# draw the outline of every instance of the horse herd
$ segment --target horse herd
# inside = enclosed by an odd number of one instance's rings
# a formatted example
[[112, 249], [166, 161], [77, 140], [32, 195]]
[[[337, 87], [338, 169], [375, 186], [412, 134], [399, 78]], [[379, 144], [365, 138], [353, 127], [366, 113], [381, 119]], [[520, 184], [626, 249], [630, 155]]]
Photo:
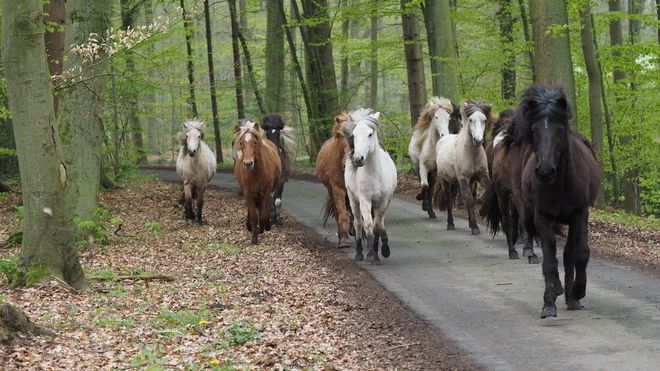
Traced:
[[[452, 208], [458, 195], [467, 210], [471, 234], [480, 234], [475, 215], [476, 187], [479, 181], [484, 188], [479, 211], [494, 235], [501, 229], [506, 236], [510, 259], [519, 259], [515, 245], [522, 232], [523, 255], [531, 263], [540, 263], [532, 248], [535, 238], [539, 239], [543, 255], [542, 271], [545, 281], [544, 302], [541, 317], [556, 316], [556, 298], [564, 293], [568, 310], [582, 309], [580, 301], [586, 294], [586, 268], [589, 260], [588, 231], [589, 206], [594, 202], [601, 179], [596, 156], [588, 139], [570, 128], [572, 108], [560, 86], [532, 85], [523, 94], [518, 107], [492, 114], [492, 105], [485, 101], [465, 100], [459, 108], [445, 98], [434, 97], [429, 100], [414, 128], [409, 147], [409, 155], [419, 176], [421, 191], [417, 196], [429, 218], [436, 218], [433, 207], [447, 212], [447, 230], [454, 230]], [[384, 217], [397, 184], [396, 166], [379, 140], [380, 128], [379, 113], [365, 107], [336, 116], [331, 138], [321, 146], [316, 163], [316, 174], [327, 189], [328, 195], [322, 211], [325, 223], [331, 216], [337, 221], [339, 248], [349, 247], [349, 234], [356, 238], [356, 260], [380, 264], [379, 253], [386, 258], [390, 255]], [[258, 243], [258, 235], [275, 224], [281, 225], [280, 211], [282, 188], [290, 173], [294, 141], [291, 128], [285, 126], [280, 115], [270, 114], [263, 117], [261, 125], [250, 120], [241, 120], [234, 130], [234, 172], [246, 200], [248, 211], [246, 226], [252, 233], [252, 243]], [[215, 168], [215, 157], [203, 140], [202, 123], [191, 121], [184, 124], [186, 132], [179, 134], [182, 145], [177, 162], [177, 171], [184, 184], [179, 203], [185, 206], [184, 217], [202, 223], [203, 194]], [[563, 233], [561, 225], [569, 226], [564, 248], [565, 288], [559, 277], [555, 234]], [[192, 200], [197, 199], [197, 212], [193, 213]]]

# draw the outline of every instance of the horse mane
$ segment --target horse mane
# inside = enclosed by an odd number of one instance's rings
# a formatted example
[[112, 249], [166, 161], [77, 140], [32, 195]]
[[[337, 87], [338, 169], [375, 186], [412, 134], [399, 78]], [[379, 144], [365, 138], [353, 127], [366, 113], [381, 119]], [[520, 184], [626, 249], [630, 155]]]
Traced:
[[487, 132], [491, 132], [494, 122], [491, 112], [492, 108], [492, 104], [482, 99], [478, 101], [467, 99], [462, 106], [461, 109], [464, 118], [466, 119], [474, 114], [475, 112], [480, 111], [486, 116], [487, 124], [485, 130]]
[[351, 134], [358, 122], [364, 120], [372, 128], [378, 133], [380, 126], [379, 120], [374, 115], [375, 112], [370, 108], [359, 108], [359, 109], [350, 114], [348, 120], [343, 124], [342, 131], [344, 138], [350, 137], [353, 134]]
[[338, 139], [342, 139], [342, 128], [345, 123], [349, 120], [350, 116], [350, 114], [354, 113], [356, 111], [352, 111], [348, 112], [345, 111], [338, 115], [334, 118], [335, 124], [332, 131], [333, 135], [334, 138]]
[[495, 122], [492, 128], [492, 135], [493, 137], [500, 133], [500, 132], [504, 131], [511, 125], [514, 118], [515, 112], [513, 109], [509, 108], [500, 112], [497, 116], [497, 120]]
[[272, 129], [282, 130], [285, 126], [284, 121], [281, 115], [277, 113], [271, 113], [263, 116], [261, 126], [261, 128], [265, 130]]
[[[235, 142], [240, 141], [243, 136], [248, 132], [254, 135], [257, 139], [260, 144], [264, 144], [264, 140], [267, 140], [263, 136], [264, 132], [259, 125], [248, 125], [241, 127], [237, 125], [235, 130], [234, 137]], [[278, 156], [278, 149], [273, 145], [263, 145], [262, 147], [266, 148], [273, 153]]]
[[205, 136], [204, 129], [204, 123], [201, 121], [196, 120], [198, 119], [193, 119], [183, 123], [184, 132], [177, 132], [177, 136], [182, 146], [187, 147], [187, 139], [186, 134], [192, 129], [197, 129], [201, 134], [203, 140]]
[[516, 124], [513, 132], [516, 142], [525, 141], [531, 141], [532, 137], [531, 127], [533, 123], [544, 119], [549, 120], [555, 123], [560, 123], [564, 124], [567, 131], [570, 132], [571, 106], [565, 95], [563, 89], [560, 85], [550, 86], [540, 84], [531, 86], [523, 92], [523, 97], [516, 111], [514, 120]]
[[434, 117], [436, 111], [441, 108], [445, 110], [450, 116], [453, 111], [453, 107], [450, 100], [442, 97], [434, 96], [428, 101], [418, 119], [416, 124], [412, 130], [418, 130], [423, 132], [427, 131]]

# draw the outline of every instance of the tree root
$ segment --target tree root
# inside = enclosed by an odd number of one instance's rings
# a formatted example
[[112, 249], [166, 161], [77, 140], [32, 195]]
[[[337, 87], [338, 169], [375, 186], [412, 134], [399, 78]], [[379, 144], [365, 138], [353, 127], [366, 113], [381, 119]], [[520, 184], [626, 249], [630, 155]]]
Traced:
[[17, 334], [21, 333], [30, 336], [34, 335], [41, 336], [50, 336], [54, 338], [55, 334], [53, 331], [39, 327], [35, 324], [20, 311], [16, 309], [8, 303], [2, 303], [0, 306], [0, 345], [13, 345], [19, 342], [21, 338]]

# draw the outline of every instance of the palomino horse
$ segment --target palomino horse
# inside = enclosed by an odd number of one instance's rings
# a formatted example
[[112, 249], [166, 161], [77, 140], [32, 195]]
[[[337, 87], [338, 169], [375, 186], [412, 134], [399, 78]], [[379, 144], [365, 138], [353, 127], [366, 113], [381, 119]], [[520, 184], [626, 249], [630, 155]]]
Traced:
[[288, 180], [291, 173], [295, 152], [295, 138], [293, 134], [294, 129], [285, 125], [281, 114], [267, 114], [263, 116], [261, 126], [266, 133], [266, 137], [277, 146], [282, 167], [282, 174], [275, 188], [274, 193], [271, 198], [270, 213], [271, 223], [280, 227], [282, 226], [281, 211], [281, 202], [284, 185]]
[[438, 140], [445, 135], [452, 133], [458, 133], [460, 129], [460, 120], [453, 115], [454, 107], [449, 99], [435, 96], [431, 98], [427, 103], [422, 112], [414, 128], [409, 147], [409, 155], [420, 178], [421, 192], [417, 195], [417, 199], [422, 201], [422, 209], [428, 212], [429, 218], [436, 218], [432, 205], [432, 192], [434, 188], [436, 177], [436, 156], [435, 147]]
[[483, 146], [485, 130], [490, 122], [492, 104], [482, 100], [478, 102], [468, 100], [463, 103], [462, 111], [463, 124], [461, 131], [457, 134], [450, 134], [443, 137], [436, 143], [436, 155], [438, 182], [434, 197], [434, 201], [441, 211], [447, 211], [447, 230], [455, 230], [452, 213], [452, 208], [456, 195], [459, 190], [467, 210], [469, 219], [469, 225], [472, 234], [479, 234], [480, 230], [477, 224], [474, 209], [475, 199], [474, 201], [473, 187], [478, 179], [485, 186], [490, 185], [486, 155]]
[[553, 86], [535, 85], [526, 90], [516, 112], [515, 123], [515, 141], [521, 144], [528, 153], [523, 164], [522, 181], [522, 194], [526, 206], [523, 215], [525, 227], [529, 233], [540, 238], [543, 255], [542, 269], [545, 280], [544, 304], [541, 317], [557, 316], [556, 297], [564, 292], [559, 276], [555, 232], [557, 223], [569, 225], [563, 256], [565, 275], [565, 297], [568, 311], [583, 309], [579, 300], [585, 297], [587, 280], [586, 270], [590, 253], [588, 242], [588, 226], [589, 206], [594, 202], [601, 181], [598, 164], [592, 147], [587, 138], [570, 130], [571, 107], [561, 87]]
[[242, 127], [235, 125], [235, 142], [237, 157], [234, 167], [234, 172], [238, 183], [246, 200], [248, 211], [246, 225], [247, 229], [252, 232], [252, 244], [258, 244], [258, 235], [271, 229], [269, 209], [271, 195], [282, 173], [282, 167], [277, 147], [269, 140], [263, 137], [263, 133], [257, 122]]
[[347, 143], [349, 151], [346, 160], [344, 176], [350, 202], [354, 215], [354, 225], [357, 243], [355, 261], [364, 260], [362, 249], [363, 242], [366, 242], [367, 254], [366, 260], [375, 265], [380, 265], [380, 260], [378, 256], [378, 248], [379, 238], [382, 242], [382, 256], [386, 258], [391, 254], [384, 222], [384, 215], [388, 207], [397, 183], [397, 174], [395, 165], [387, 152], [380, 145], [378, 138], [379, 126], [379, 113], [369, 109], [362, 108], [349, 115], [349, 120], [342, 126], [342, 134]]
[[352, 224], [353, 220], [345, 184], [344, 176], [345, 156], [348, 151], [346, 142], [343, 138], [341, 132], [342, 125], [349, 119], [349, 113], [343, 112], [342, 114], [335, 117], [335, 124], [333, 128], [333, 136], [324, 143], [318, 153], [315, 171], [318, 178], [324, 184], [328, 191], [328, 196], [323, 208], [324, 225], [332, 214], [337, 223], [339, 242], [338, 244], [339, 248], [349, 247], [349, 235], [352, 229]]
[[[183, 183], [183, 190], [178, 204], [184, 204], [184, 218], [190, 220], [196, 220], [199, 225], [203, 223], [202, 217], [203, 199], [208, 183], [216, 172], [216, 158], [213, 152], [204, 141], [203, 123], [199, 121], [193, 120], [184, 123], [183, 126], [186, 132], [179, 132], [178, 136], [182, 145], [179, 151], [176, 163], [176, 171]], [[196, 200], [196, 214], [193, 210], [193, 200]]]
[[[523, 153], [523, 147], [514, 141], [515, 124], [513, 120], [514, 110], [507, 110], [500, 113], [500, 118], [499, 122], [505, 125], [494, 138], [490, 158], [492, 162], [491, 179], [491, 184], [485, 189], [480, 215], [485, 218], [493, 235], [497, 234], [501, 225], [506, 237], [510, 259], [519, 259], [518, 253], [515, 248], [519, 235], [521, 216], [524, 206], [522, 195], [521, 182], [523, 156], [529, 156], [529, 151]], [[533, 240], [523, 227], [522, 234], [524, 243], [523, 256], [528, 257], [529, 264], [538, 264], [539, 260], [533, 250]]]

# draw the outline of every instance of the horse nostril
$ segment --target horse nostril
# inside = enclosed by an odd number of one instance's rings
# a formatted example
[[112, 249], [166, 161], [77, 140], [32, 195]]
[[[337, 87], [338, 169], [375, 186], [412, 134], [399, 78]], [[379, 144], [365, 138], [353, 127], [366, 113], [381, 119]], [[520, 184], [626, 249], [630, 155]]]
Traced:
[[191, 157], [194, 157], [196, 153], [196, 150], [189, 150], [188, 152]]

